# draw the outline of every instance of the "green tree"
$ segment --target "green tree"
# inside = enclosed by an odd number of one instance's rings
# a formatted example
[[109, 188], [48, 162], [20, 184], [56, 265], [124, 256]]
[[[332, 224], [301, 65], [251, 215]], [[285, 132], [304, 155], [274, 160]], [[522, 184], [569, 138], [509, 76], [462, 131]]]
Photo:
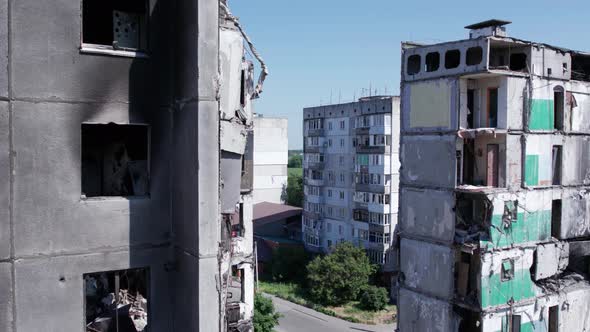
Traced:
[[279, 247], [273, 250], [271, 266], [271, 271], [273, 279], [277, 281], [288, 281], [303, 282], [305, 279], [305, 270], [303, 267], [310, 261], [310, 256], [303, 247], [290, 246], [288, 247]]
[[389, 297], [386, 288], [370, 285], [363, 290], [360, 295], [360, 305], [363, 309], [375, 311], [382, 310], [384, 309], [389, 301]]
[[282, 198], [284, 202], [288, 205], [299, 207], [303, 207], [303, 179], [301, 175], [292, 175], [288, 177], [287, 187], [283, 189]]
[[346, 242], [337, 245], [331, 253], [325, 256], [318, 256], [307, 265], [309, 289], [312, 300], [323, 305], [339, 305], [357, 299], [361, 290], [365, 289], [369, 283], [369, 279], [376, 270], [376, 266], [370, 263], [370, 262], [363, 248], [357, 247], [350, 243]]
[[288, 168], [302, 168], [303, 163], [302, 162], [302, 155], [298, 154], [294, 155], [292, 155], [288, 160]]
[[271, 299], [265, 297], [258, 293], [255, 294], [254, 309], [254, 315], [253, 319], [254, 331], [259, 332], [272, 332], [275, 326], [278, 325], [278, 320], [281, 316], [280, 314], [275, 312], [275, 309]]

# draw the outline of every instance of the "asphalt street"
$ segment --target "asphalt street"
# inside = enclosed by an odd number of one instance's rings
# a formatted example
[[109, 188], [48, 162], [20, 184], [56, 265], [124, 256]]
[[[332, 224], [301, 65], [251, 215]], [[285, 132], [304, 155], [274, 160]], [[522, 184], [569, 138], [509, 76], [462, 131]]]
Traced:
[[396, 324], [386, 325], [368, 325], [351, 323], [343, 320], [320, 313], [310, 309], [278, 298], [270, 295], [264, 295], [272, 298], [276, 311], [283, 315], [279, 321], [280, 325], [274, 328], [278, 332], [356, 332], [394, 332]]

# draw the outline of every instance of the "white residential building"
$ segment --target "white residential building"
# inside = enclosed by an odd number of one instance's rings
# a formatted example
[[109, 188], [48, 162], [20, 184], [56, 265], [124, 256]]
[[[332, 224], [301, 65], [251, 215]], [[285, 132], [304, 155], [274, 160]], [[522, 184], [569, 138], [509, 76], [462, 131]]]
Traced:
[[357, 102], [308, 108], [304, 109], [304, 196], [303, 239], [308, 250], [324, 252], [337, 243], [347, 241], [362, 245], [373, 262], [381, 265], [386, 263], [386, 254], [392, 243], [394, 229], [397, 223], [398, 194], [399, 97], [376, 97], [362, 98]]
[[262, 202], [282, 203], [281, 196], [287, 185], [288, 143], [288, 120], [285, 118], [274, 118], [260, 116], [254, 117], [254, 181], [253, 202], [254, 204]]

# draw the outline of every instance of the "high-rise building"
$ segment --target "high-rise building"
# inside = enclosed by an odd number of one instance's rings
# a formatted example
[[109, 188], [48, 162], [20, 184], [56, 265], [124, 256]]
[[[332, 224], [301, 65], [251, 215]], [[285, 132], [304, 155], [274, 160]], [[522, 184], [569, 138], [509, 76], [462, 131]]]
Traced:
[[399, 331], [584, 331], [590, 329], [588, 310], [590, 306], [589, 260], [590, 250], [590, 158], [590, 55], [544, 44], [508, 37], [505, 26], [510, 22], [492, 20], [465, 27], [471, 31], [468, 39], [432, 45], [403, 44], [401, 93], [400, 250]]
[[386, 261], [386, 254], [391, 245], [397, 220], [398, 193], [399, 97], [377, 96], [362, 98], [356, 102], [314, 107], [304, 109], [304, 194], [303, 239], [307, 250], [319, 252], [328, 252], [330, 248], [340, 242], [348, 241], [362, 246], [366, 249], [371, 261], [383, 265]]
[[0, 332], [40, 331], [252, 331], [253, 308], [252, 208], [251, 131], [252, 123], [251, 100], [257, 97], [261, 87], [254, 88], [252, 64], [245, 59], [244, 36], [224, 0], [192, 0], [180, 1], [146, 0], [125, 1], [69, 0], [54, 2], [28, 0], [0, 3]]

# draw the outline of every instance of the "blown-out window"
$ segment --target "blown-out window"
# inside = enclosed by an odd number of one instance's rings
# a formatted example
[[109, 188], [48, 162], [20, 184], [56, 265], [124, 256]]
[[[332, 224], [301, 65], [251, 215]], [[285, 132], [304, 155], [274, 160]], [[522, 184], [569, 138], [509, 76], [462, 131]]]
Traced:
[[82, 43], [86, 46], [94, 46], [105, 47], [117, 50], [147, 50], [148, 4], [147, 0], [83, 0], [82, 7]]

